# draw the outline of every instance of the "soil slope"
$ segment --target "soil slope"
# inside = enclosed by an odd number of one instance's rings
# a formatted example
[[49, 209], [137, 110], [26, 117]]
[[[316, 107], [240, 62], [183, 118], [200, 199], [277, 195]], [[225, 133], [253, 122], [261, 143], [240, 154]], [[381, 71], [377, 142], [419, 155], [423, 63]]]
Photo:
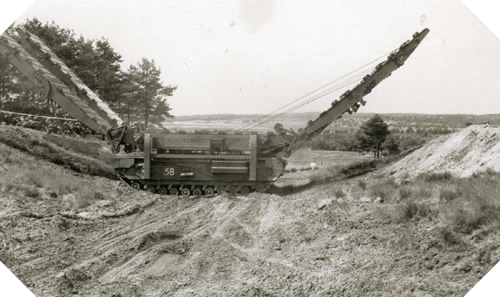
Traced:
[[320, 296], [463, 296], [500, 258], [500, 235], [496, 232], [469, 234], [461, 244], [448, 246], [439, 239], [439, 223], [429, 218], [399, 224], [383, 213], [392, 207], [393, 202], [370, 198], [368, 188], [375, 178], [368, 176], [319, 186], [286, 196], [253, 193], [247, 197], [218, 196], [213, 198], [177, 198], [134, 191], [116, 181], [75, 172], [0, 143], [0, 161], [5, 160], [0, 171], [0, 260], [38, 296]]
[[500, 171], [500, 127], [494, 127], [487, 125], [472, 125], [458, 132], [432, 140], [421, 148], [389, 167], [385, 170], [397, 177], [407, 176], [405, 175], [415, 176], [422, 173], [431, 172], [449, 172], [457, 176], [463, 177], [470, 176], [475, 173], [489, 169], [496, 171]]

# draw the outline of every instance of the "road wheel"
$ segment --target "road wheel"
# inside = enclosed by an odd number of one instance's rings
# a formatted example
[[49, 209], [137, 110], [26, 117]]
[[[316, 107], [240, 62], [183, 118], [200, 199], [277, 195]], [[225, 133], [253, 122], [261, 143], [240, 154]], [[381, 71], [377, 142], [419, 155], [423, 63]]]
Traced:
[[196, 196], [201, 196], [202, 192], [199, 188], [195, 188], [193, 191], [193, 195]]
[[244, 196], [248, 195], [250, 191], [248, 187], [244, 186], [242, 186], [239, 191], [240, 194]]
[[166, 195], [168, 193], [168, 189], [165, 187], [160, 187], [158, 191], [158, 193], [162, 195]]
[[214, 191], [213, 188], [209, 187], [205, 189], [205, 195], [209, 196], [213, 196], [214, 195]]
[[174, 196], [178, 196], [179, 194], [179, 190], [176, 188], [171, 188], [169, 191], [169, 195]]
[[257, 183], [255, 187], [255, 190], [258, 192], [263, 192], [266, 190], [266, 186], [265, 188], [264, 184], [260, 183]]
[[149, 186], [146, 186], [146, 191], [150, 192], [151, 193], [155, 193], [156, 191], [156, 190], [155, 186], [151, 185], [147, 185]]
[[190, 194], [190, 190], [187, 188], [185, 188], [181, 190], [181, 194], [184, 196], [189, 196]]
[[226, 186], [222, 185], [218, 185], [220, 186], [217, 186], [217, 191], [219, 194], [223, 194], [227, 192]]
[[229, 193], [232, 195], [236, 195], [238, 191], [238, 187], [236, 186], [231, 186], [229, 189]]
[[134, 181], [131, 185], [131, 187], [135, 190], [139, 190], [141, 189], [141, 185], [139, 183], [135, 182]]

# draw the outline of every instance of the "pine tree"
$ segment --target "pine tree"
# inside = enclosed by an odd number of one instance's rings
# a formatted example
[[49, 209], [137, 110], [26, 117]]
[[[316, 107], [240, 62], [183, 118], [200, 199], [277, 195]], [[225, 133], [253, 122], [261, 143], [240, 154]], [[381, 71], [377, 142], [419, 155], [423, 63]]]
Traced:
[[397, 139], [394, 136], [390, 135], [386, 138], [386, 139], [383, 144], [383, 149], [386, 151], [391, 155], [396, 155], [400, 153], [399, 143]]
[[124, 103], [122, 100], [124, 92], [123, 88], [124, 76], [120, 64], [122, 60], [121, 56], [113, 49], [107, 40], [103, 38], [98, 40], [85, 39], [83, 36], [77, 37], [74, 31], [68, 29], [62, 28], [53, 22], [43, 24], [35, 18], [25, 22], [21, 27], [26, 30], [35, 34], [43, 40], [66, 65], [73, 70], [78, 77], [92, 90], [98, 94], [102, 100], [109, 104], [113, 108], [119, 110]]
[[161, 72], [160, 68], [156, 66], [154, 60], [150, 60], [143, 58], [141, 62], [130, 66], [128, 72], [128, 80], [130, 84], [129, 95], [133, 103], [135, 103], [142, 117], [144, 127], [148, 127], [150, 123], [160, 123], [172, 115], [169, 114], [170, 108], [166, 100], [166, 96], [171, 96], [176, 89], [176, 87], [166, 86], [162, 83], [160, 78]]
[[[68, 67], [72, 69], [79, 78], [105, 102], [131, 125], [140, 122], [144, 123], [146, 127], [151, 123], [160, 123], [172, 115], [166, 98], [172, 95], [176, 88], [162, 83], [160, 78], [161, 72], [160, 68], [156, 66], [153, 60], [142, 59], [142, 61], [130, 67], [127, 72], [121, 70], [122, 57], [116, 52], [105, 38], [95, 40], [87, 39], [82, 36], [77, 36], [73, 30], [62, 28], [53, 22], [43, 24], [37, 19], [33, 18], [18, 26], [23, 29], [33, 33], [40, 37]], [[0, 59], [0, 106], [4, 107], [8, 105], [10, 110], [38, 114], [63, 115], [64, 111], [56, 105], [48, 98], [42, 98], [37, 90], [31, 89], [25, 77], [18, 72], [7, 60]]]
[[359, 130], [356, 135], [357, 140], [358, 139], [361, 149], [368, 150], [373, 152], [375, 158], [380, 158], [380, 154], [383, 148], [382, 146], [384, 142], [390, 133], [388, 126], [378, 114], [376, 114], [361, 126]]
[[120, 64], [122, 61], [121, 55], [117, 54], [106, 39], [102, 39], [95, 42], [95, 47], [96, 59], [94, 63], [94, 66], [97, 71], [96, 76], [96, 88], [97, 92], [101, 98], [110, 105], [112, 109], [116, 109], [119, 113], [121, 106], [124, 102], [122, 102], [124, 78], [124, 74], [121, 70]]

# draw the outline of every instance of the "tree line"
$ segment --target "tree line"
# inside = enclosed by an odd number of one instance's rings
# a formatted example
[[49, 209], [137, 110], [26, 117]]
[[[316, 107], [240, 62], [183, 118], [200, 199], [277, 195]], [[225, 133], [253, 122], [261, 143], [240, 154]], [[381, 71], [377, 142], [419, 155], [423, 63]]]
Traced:
[[312, 149], [327, 150], [352, 151], [368, 151], [373, 153], [375, 158], [380, 158], [383, 154], [390, 155], [399, 154], [400, 152], [422, 144], [433, 137], [428, 135], [426, 137], [416, 133], [401, 133], [397, 130], [390, 130], [388, 125], [380, 115], [376, 114], [361, 125], [359, 129], [354, 132], [344, 133], [332, 133], [332, 131], [326, 131], [311, 141], [310, 145]]
[[[165, 84], [161, 79], [161, 70], [154, 60], [145, 58], [123, 71], [121, 64], [123, 62], [122, 57], [110, 44], [106, 38], [94, 39], [88, 39], [82, 36], [78, 36], [73, 30], [61, 27], [53, 22], [43, 24], [34, 17], [17, 26], [11, 26], [11, 29], [21, 28], [37, 35], [54, 51], [56, 55], [72, 69], [79, 78], [132, 127], [146, 128], [154, 124], [160, 124], [166, 119], [173, 116], [166, 97], [172, 96], [177, 87]], [[44, 98], [35, 90], [29, 87], [25, 77], [5, 59], [0, 57], [0, 109], [17, 112], [53, 116], [62, 116], [66, 113], [48, 98]]]

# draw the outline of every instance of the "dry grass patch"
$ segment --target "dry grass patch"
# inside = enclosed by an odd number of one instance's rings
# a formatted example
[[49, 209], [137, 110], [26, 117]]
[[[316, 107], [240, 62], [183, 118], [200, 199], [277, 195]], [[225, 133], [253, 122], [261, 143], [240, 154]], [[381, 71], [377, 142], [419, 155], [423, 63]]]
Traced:
[[[91, 182], [74, 175], [61, 175], [61, 172], [50, 167], [38, 167], [34, 165], [29, 165], [25, 164], [24, 166], [14, 167], [9, 167], [7, 172], [3, 177], [2, 183], [5, 191], [21, 193], [23, 196], [31, 198], [40, 198], [44, 193], [48, 197], [55, 199], [61, 199], [65, 208], [69, 208], [76, 209], [85, 207], [95, 202], [95, 201], [103, 198], [103, 196]], [[66, 196], [72, 196], [72, 198], [67, 198]], [[72, 205], [69, 207], [66, 205]]]
[[419, 198], [426, 199], [431, 198], [432, 196], [432, 191], [429, 187], [425, 186], [420, 186], [416, 192], [416, 194]]
[[405, 200], [411, 197], [413, 197], [412, 196], [414, 192], [412, 188], [408, 186], [404, 186], [400, 188], [399, 188], [398, 192], [400, 200]]
[[[470, 234], [478, 229], [495, 230], [500, 223], [500, 174], [489, 172], [485, 172], [466, 178], [455, 178], [446, 173], [422, 175], [415, 179], [412, 186], [403, 186], [397, 189], [399, 200], [391, 209], [380, 214], [386, 218], [390, 218], [397, 223], [407, 223], [425, 218], [438, 221], [441, 225], [440, 239], [449, 245], [458, 244], [462, 242], [461, 234]], [[395, 189], [391, 180], [372, 186], [371, 194], [387, 199]], [[436, 199], [432, 200], [433, 192]]]
[[357, 184], [358, 185], [360, 189], [365, 190], [366, 190], [367, 186], [366, 182], [362, 180], [359, 180]]
[[468, 234], [481, 227], [500, 222], [500, 190], [499, 183], [500, 175], [486, 172], [467, 178], [457, 178], [450, 181], [455, 190], [450, 190], [446, 188], [440, 193], [444, 198], [448, 206], [447, 219], [448, 223], [452, 229], [458, 232]]
[[346, 196], [345, 192], [341, 189], [338, 189], [334, 190], [334, 196], [337, 198], [344, 198]]
[[443, 187], [439, 189], [439, 199], [443, 201], [448, 202], [453, 200], [459, 197], [460, 195], [456, 188], [446, 185], [443, 186]]
[[394, 179], [390, 178], [383, 181], [383, 182], [372, 185], [369, 189], [369, 193], [371, 197], [375, 198], [379, 197], [385, 200], [393, 198], [398, 188], [397, 184], [395, 183]]
[[[115, 178], [114, 169], [108, 164], [102, 160], [96, 151], [98, 143], [94, 140], [89, 142], [83, 139], [58, 136], [50, 136], [43, 132], [23, 128], [0, 125], [0, 142], [5, 144], [11, 148], [26, 152], [34, 156], [65, 167], [77, 172], [111, 178]], [[99, 144], [99, 150], [103, 147]]]
[[449, 172], [443, 172], [441, 173], [428, 173], [422, 174], [417, 177], [417, 181], [419, 179], [425, 180], [423, 181], [431, 183], [435, 182], [440, 183], [452, 180], [453, 179], [453, 175]]
[[432, 216], [434, 211], [429, 205], [425, 203], [417, 202], [412, 199], [403, 202], [397, 205], [394, 212], [393, 216], [396, 222], [405, 222], [409, 221], [413, 219], [420, 219], [430, 217]]

